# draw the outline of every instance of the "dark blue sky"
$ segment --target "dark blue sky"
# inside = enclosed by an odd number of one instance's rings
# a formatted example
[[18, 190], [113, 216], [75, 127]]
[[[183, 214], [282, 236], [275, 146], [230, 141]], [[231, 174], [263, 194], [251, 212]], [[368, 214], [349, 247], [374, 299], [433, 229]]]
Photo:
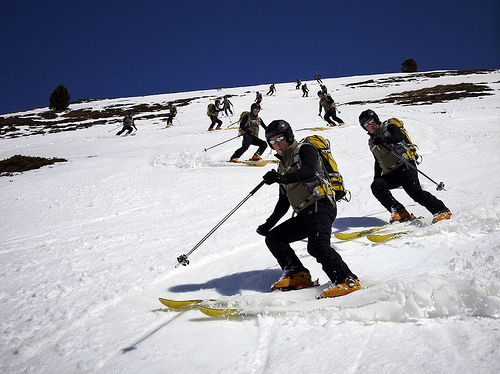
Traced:
[[1, 69], [0, 114], [47, 106], [50, 94], [58, 84], [66, 85], [71, 95], [71, 100], [135, 96], [213, 88], [289, 82], [313, 79], [316, 71], [324, 78], [399, 72], [402, 61], [413, 57], [420, 71], [500, 68], [500, 0], [470, 1], [457, 0], [383, 1], [283, 0], [249, 1], [169, 1], [47, 0], [42, 1], [5, 1], [0, 12], [0, 32], [2, 47]]

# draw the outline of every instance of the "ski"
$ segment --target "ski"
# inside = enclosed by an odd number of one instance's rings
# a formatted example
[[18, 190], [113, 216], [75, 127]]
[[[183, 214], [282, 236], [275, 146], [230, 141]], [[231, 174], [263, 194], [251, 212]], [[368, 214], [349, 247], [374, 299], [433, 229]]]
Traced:
[[[205, 301], [206, 300], [201, 299], [185, 300], [175, 300], [169, 299], [159, 298], [159, 301], [164, 305], [172, 309], [185, 309], [194, 308], [199, 304]], [[215, 301], [214, 299], [210, 299], [209, 301]]]
[[260, 167], [265, 166], [269, 163], [276, 163], [280, 161], [276, 160], [260, 160], [256, 161], [248, 160], [243, 160], [245, 161], [231, 162], [228, 163], [236, 165], [241, 165], [258, 166]]
[[[403, 222], [395, 222], [376, 227], [371, 228], [353, 232], [342, 232], [334, 233], [334, 235], [337, 239], [344, 240], [348, 240], [360, 237], [364, 237], [372, 234], [379, 231], [402, 224], [407, 225], [419, 227], [425, 226], [427, 224], [422, 221], [423, 217], [415, 217], [410, 220]], [[388, 235], [394, 234], [386, 239], [386, 241], [400, 232], [394, 233], [386, 234]], [[378, 241], [377, 238], [373, 238], [374, 234], [371, 238], [375, 239], [371, 241]], [[383, 240], [378, 240], [379, 241], [385, 241]]]
[[391, 224], [387, 224], [385, 225], [364, 230], [352, 232], [345, 233], [347, 232], [342, 232], [334, 233], [334, 235], [337, 239], [344, 240], [348, 240], [360, 237], [366, 236], [373, 233], [384, 229], [390, 226], [391, 226]]
[[242, 309], [234, 308], [223, 308], [209, 307], [198, 305], [197, 304], [198, 309], [204, 314], [211, 317], [218, 318], [224, 318], [235, 317], [241, 315], [242, 311]]
[[389, 240], [397, 238], [403, 235], [408, 233], [408, 231], [401, 231], [399, 232], [392, 233], [386, 234], [375, 234], [367, 235], [367, 239], [373, 242], [385, 242]]

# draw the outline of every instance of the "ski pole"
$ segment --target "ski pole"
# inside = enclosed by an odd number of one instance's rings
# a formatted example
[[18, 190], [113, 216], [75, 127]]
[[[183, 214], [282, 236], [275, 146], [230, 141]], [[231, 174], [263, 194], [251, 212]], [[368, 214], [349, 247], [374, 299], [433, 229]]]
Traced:
[[385, 144], [381, 144], [385, 149], [389, 151], [398, 158], [404, 162], [408, 166], [414, 170], [421, 174], [433, 183], [437, 185], [436, 190], [439, 191], [443, 190], [446, 191], [444, 187], [444, 183], [442, 182], [437, 183], [432, 179], [424, 173], [417, 168], [416, 166], [411, 163], [405, 158], [396, 153], [394, 150], [390, 150]]
[[177, 257], [178, 264], [174, 267], [181, 265], [185, 266], [189, 265], [188, 257], [210, 236], [238, 209], [252, 196], [265, 184], [265, 181], [263, 180], [228, 214], [224, 218], [207, 234], [187, 253]]
[[183, 125], [181, 123], [177, 118], [178, 117], [174, 117], [177, 121], [179, 124], [179, 125]]
[[235, 139], [241, 136], [241, 134], [238, 135], [238, 136], [231, 138], [215, 145], [208, 148], [205, 148], [204, 151], [206, 152], [208, 150], [218, 146]]
[[240, 121], [238, 120], [236, 121], [235, 121], [229, 124], [226, 128], [226, 129], [233, 125], [234, 125]]
[[108, 131], [109, 132], [115, 131], [121, 127], [123, 125], [119, 125], [119, 126]]

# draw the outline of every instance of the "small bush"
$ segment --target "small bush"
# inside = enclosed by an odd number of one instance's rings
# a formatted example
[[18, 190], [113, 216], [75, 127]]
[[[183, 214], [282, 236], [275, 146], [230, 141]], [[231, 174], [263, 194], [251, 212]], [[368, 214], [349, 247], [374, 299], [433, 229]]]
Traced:
[[49, 108], [55, 110], [64, 110], [68, 108], [70, 101], [70, 95], [66, 87], [62, 85], [58, 85], [54, 90], [51, 95], [49, 99]]
[[401, 71], [405, 73], [412, 73], [417, 72], [418, 68], [418, 66], [416, 62], [411, 58], [407, 59], [401, 64]]
[[0, 176], [12, 175], [12, 173], [21, 172], [36, 169], [59, 162], [66, 162], [66, 159], [59, 158], [55, 158], [49, 159], [41, 157], [24, 156], [20, 155], [15, 155], [11, 157], [0, 161]]

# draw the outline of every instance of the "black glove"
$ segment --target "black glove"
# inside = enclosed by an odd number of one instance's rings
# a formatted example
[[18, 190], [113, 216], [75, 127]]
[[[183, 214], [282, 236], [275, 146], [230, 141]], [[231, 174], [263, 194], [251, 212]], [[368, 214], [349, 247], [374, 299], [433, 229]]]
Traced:
[[373, 140], [373, 144], [378, 145], [383, 144], [387, 144], [387, 140], [385, 138], [379, 137], [375, 137]]
[[263, 176], [265, 183], [269, 185], [275, 183], [281, 183], [286, 184], [286, 180], [285, 176], [280, 174], [277, 172], [273, 170], [268, 172]]
[[257, 227], [256, 232], [261, 235], [264, 236], [266, 236], [269, 232], [273, 226], [267, 222]]

